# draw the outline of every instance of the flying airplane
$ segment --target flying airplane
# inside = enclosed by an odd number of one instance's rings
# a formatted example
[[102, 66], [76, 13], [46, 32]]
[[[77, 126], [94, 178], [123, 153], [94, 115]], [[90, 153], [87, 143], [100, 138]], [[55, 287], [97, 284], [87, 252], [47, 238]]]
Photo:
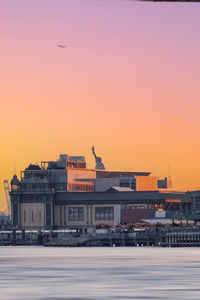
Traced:
[[58, 47], [61, 48], [65, 48], [66, 46], [67, 45], [63, 45], [59, 44]]

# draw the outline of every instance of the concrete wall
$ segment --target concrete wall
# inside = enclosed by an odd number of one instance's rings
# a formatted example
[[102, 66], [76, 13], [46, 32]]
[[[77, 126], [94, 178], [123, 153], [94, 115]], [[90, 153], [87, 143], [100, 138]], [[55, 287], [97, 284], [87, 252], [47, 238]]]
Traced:
[[45, 219], [44, 208], [44, 204], [42, 203], [28, 203], [26, 204], [21, 204], [20, 207], [20, 212], [21, 220], [20, 225], [24, 227], [41, 227], [45, 225]]
[[120, 179], [118, 178], [96, 178], [95, 183], [95, 192], [102, 192], [106, 191], [112, 187], [113, 186], [118, 186], [116, 187], [120, 186], [120, 182], [119, 184]]

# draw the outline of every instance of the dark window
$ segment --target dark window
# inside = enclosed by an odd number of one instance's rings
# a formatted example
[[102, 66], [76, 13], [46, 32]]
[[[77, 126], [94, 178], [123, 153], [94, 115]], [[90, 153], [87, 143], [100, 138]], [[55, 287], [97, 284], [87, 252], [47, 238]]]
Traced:
[[69, 207], [69, 220], [72, 221], [83, 221], [84, 219], [84, 208], [82, 207]]
[[27, 189], [27, 184], [25, 183], [23, 183], [22, 186], [23, 189]]
[[62, 225], [62, 206], [60, 206], [60, 225]]
[[66, 206], [64, 206], [64, 225], [66, 225]]
[[18, 225], [18, 204], [13, 204], [13, 225], [16, 226]]
[[42, 189], [48, 189], [48, 184], [44, 183], [42, 185]]
[[33, 223], [34, 221], [34, 212], [32, 210], [32, 214], [31, 217]]
[[130, 183], [128, 182], [121, 182], [120, 185], [120, 187], [130, 187]]
[[24, 211], [24, 223], [26, 223], [26, 211]]
[[134, 178], [121, 178], [120, 181], [120, 187], [129, 187], [135, 190], [136, 188], [136, 179]]
[[95, 220], [99, 221], [110, 220], [114, 220], [114, 208], [112, 207], [96, 207], [95, 210]]
[[48, 203], [46, 205], [46, 226], [51, 226], [51, 205], [52, 204]]
[[42, 215], [40, 210], [39, 212], [39, 222], [43, 221], [42, 220]]
[[51, 199], [50, 195], [46, 195], [46, 200], [50, 201]]
[[16, 195], [12, 195], [14, 201], [17, 201], [18, 200], [18, 196]]

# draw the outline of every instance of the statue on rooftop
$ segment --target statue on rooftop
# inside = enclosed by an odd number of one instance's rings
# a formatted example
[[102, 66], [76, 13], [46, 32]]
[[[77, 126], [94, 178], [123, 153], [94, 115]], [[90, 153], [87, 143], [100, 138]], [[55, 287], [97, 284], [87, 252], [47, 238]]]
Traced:
[[95, 158], [96, 164], [95, 170], [96, 169], [105, 170], [104, 163], [103, 165], [101, 157], [98, 157], [95, 152], [95, 148], [96, 147], [92, 146], [92, 152]]

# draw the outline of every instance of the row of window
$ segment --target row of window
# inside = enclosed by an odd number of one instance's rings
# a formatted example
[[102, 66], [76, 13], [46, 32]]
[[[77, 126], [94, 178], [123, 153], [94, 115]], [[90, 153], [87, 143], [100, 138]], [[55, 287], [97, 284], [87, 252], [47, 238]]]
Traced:
[[[35, 217], [36, 217], [34, 213], [34, 211], [32, 211], [31, 214], [31, 222], [34, 223], [35, 221]], [[41, 224], [42, 221], [42, 213], [43, 212], [39, 211], [38, 219]], [[27, 213], [28, 212], [24, 211], [24, 224], [26, 224], [27, 220]]]
[[99, 221], [108, 220], [113, 220], [114, 218], [114, 208], [112, 207], [96, 207], [95, 210], [95, 220]]
[[68, 184], [68, 191], [71, 192], [94, 192], [94, 185], [89, 184], [85, 184], [72, 183]]
[[[114, 208], [112, 207], [96, 207], [95, 210], [95, 220], [98, 221], [105, 221], [114, 220]], [[68, 210], [69, 221], [84, 221], [84, 207], [69, 207]], [[62, 210], [62, 206], [60, 206], [60, 224], [66, 224], [66, 206], [63, 207], [63, 212]], [[31, 214], [31, 223], [34, 223], [35, 221], [36, 216], [34, 213], [34, 211], [32, 211]], [[40, 210], [38, 213], [38, 221], [41, 222], [42, 222], [42, 213]], [[27, 222], [27, 213], [25, 210], [23, 216], [25, 225]]]
[[21, 188], [24, 190], [48, 190], [49, 188], [49, 183], [21, 183]]
[[69, 221], [83, 221], [84, 219], [84, 208], [82, 207], [71, 207], [67, 210], [69, 210]]
[[[95, 210], [95, 220], [98, 221], [103, 221], [114, 220], [114, 208], [112, 207], [96, 207]], [[69, 207], [68, 209], [69, 221], [84, 221], [84, 207]], [[62, 208], [60, 205], [60, 222], [62, 225]], [[66, 208], [64, 205], [64, 225], [66, 221]]]
[[[24, 202], [32, 200], [31, 201], [32, 203], [37, 202], [50, 201], [51, 199], [51, 195], [33, 194], [28, 194], [26, 195], [20, 195], [20, 199], [24, 200]], [[19, 199], [17, 197], [19, 196], [15, 195], [14, 195], [13, 199], [15, 200]]]
[[136, 190], [136, 179], [134, 178], [121, 178], [120, 181], [120, 187], [129, 187], [134, 190]]

